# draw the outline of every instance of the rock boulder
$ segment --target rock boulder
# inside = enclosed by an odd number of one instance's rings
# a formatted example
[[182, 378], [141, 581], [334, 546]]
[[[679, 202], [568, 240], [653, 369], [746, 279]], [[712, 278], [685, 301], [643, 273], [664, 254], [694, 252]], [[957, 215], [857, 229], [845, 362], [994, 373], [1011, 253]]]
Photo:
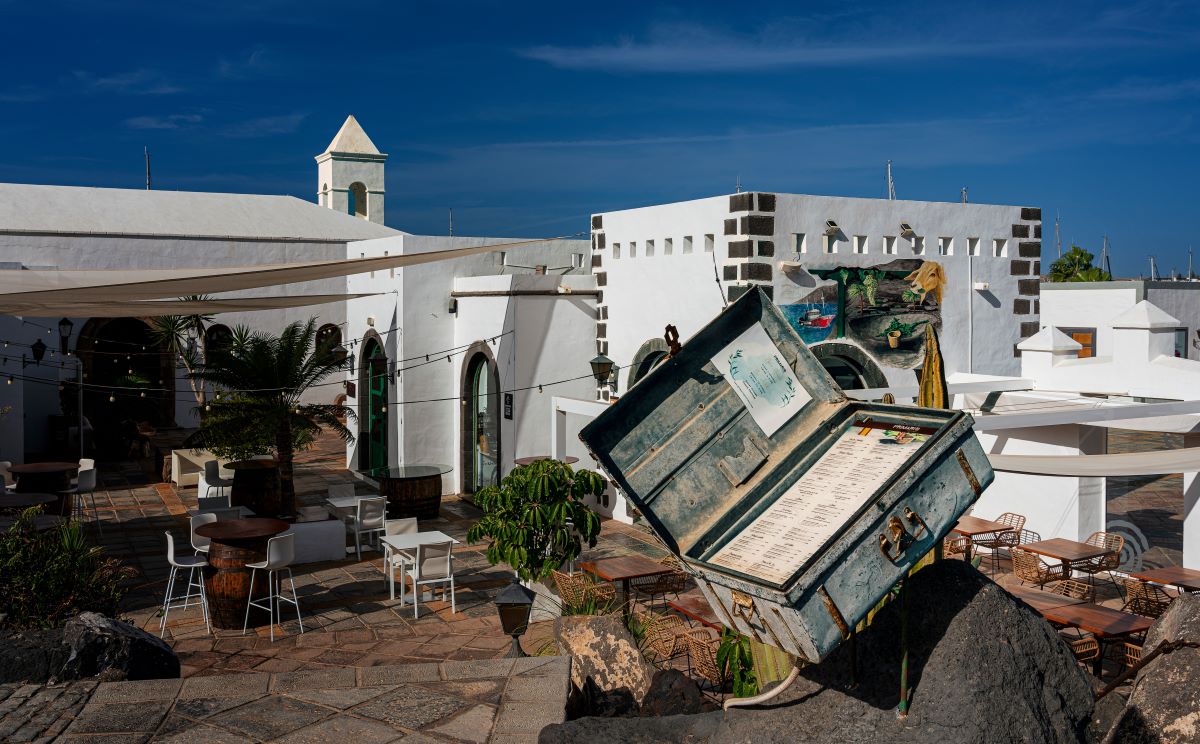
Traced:
[[174, 651], [162, 640], [130, 624], [90, 612], [84, 612], [67, 622], [63, 632], [63, 640], [69, 654], [59, 679], [76, 679], [103, 674], [109, 681], [123, 679], [134, 680], [176, 678], [180, 677], [180, 663]]
[[638, 704], [649, 688], [655, 671], [653, 666], [646, 661], [619, 615], [573, 616], [562, 617], [555, 621], [554, 635], [562, 654], [572, 655], [571, 675], [576, 697], [584, 699], [580, 711], [584, 715], [624, 715], [636, 713]]
[[11, 632], [0, 636], [0, 683], [44, 683], [54, 677], [62, 668], [68, 656], [68, 650], [63, 644], [63, 629], [48, 629]]

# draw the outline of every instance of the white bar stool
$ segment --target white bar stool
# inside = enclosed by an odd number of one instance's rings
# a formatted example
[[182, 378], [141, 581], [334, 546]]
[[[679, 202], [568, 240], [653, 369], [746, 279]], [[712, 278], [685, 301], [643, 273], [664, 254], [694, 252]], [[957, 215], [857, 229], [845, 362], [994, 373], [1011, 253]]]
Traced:
[[[201, 607], [207, 630], [211, 634], [211, 627], [205, 590], [202, 569], [208, 566], [207, 557], [197, 556], [176, 557], [173, 535], [169, 531], [165, 533], [167, 545], [167, 559], [171, 567], [162, 608], [162, 616], [160, 624], [160, 637], [164, 636], [168, 615], [170, 609], [185, 609], [190, 605], [191, 591], [193, 587], [198, 587]], [[187, 590], [182, 597], [174, 593], [178, 573], [182, 569], [188, 569]], [[195, 572], [200, 571], [200, 581], [194, 581]]]
[[[243, 630], [244, 636], [248, 628], [248, 620], [251, 607], [267, 610], [270, 615], [270, 641], [274, 640], [274, 628], [279, 616], [279, 602], [288, 602], [296, 607], [301, 635], [304, 630], [290, 565], [294, 559], [294, 533], [290, 532], [268, 539], [266, 560], [254, 563], [247, 563], [246, 567], [252, 570], [250, 588]], [[267, 571], [268, 591], [266, 604], [256, 603], [253, 598], [254, 578], [258, 570]], [[280, 580], [277, 574], [286, 570], [291, 586], [292, 599], [280, 595]]]

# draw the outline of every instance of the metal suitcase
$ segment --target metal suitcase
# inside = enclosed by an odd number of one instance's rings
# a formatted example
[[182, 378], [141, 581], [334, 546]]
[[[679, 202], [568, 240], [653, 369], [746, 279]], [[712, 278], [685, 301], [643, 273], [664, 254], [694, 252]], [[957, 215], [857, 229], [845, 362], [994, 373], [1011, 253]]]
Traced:
[[847, 399], [767, 296], [756, 289], [744, 295], [582, 430], [580, 438], [702, 589], [717, 616], [730, 628], [811, 662], [819, 662], [838, 645], [918, 559], [933, 549], [994, 477], [965, 412], [861, 402]]

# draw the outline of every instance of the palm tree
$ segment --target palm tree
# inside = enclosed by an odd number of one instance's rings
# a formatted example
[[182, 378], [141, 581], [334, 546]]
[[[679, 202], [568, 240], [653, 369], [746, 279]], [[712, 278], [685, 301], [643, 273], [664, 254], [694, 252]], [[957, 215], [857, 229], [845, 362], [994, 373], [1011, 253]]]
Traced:
[[[154, 317], [151, 322], [150, 336], [159, 347], [177, 358], [179, 363], [187, 371], [190, 385], [198, 407], [205, 406], [205, 389], [202, 381], [198, 381], [191, 375], [196, 367], [205, 361], [205, 328], [214, 320], [212, 315], [194, 314], [196, 315], [173, 315]], [[183, 301], [198, 302], [210, 299], [208, 295], [190, 295], [178, 299]]]
[[293, 476], [293, 454], [310, 446], [322, 428], [331, 430], [344, 441], [353, 441], [353, 434], [339, 419], [355, 416], [351, 408], [336, 404], [305, 403], [302, 399], [307, 391], [331, 375], [350, 369], [354, 359], [341, 353], [332, 343], [316, 344], [316, 318], [304, 324], [298, 321], [287, 326], [278, 337], [259, 332], [251, 334], [234, 353], [216, 355], [191, 371], [191, 378], [210, 384], [216, 392], [203, 420], [200, 435], [205, 446], [219, 456], [241, 459], [273, 450], [279, 466], [281, 513], [294, 514], [295, 492]]
[[1111, 281], [1111, 276], [1102, 269], [1093, 266], [1094, 256], [1091, 252], [1073, 244], [1069, 251], [1051, 264], [1048, 278], [1052, 282], [1093, 281]]

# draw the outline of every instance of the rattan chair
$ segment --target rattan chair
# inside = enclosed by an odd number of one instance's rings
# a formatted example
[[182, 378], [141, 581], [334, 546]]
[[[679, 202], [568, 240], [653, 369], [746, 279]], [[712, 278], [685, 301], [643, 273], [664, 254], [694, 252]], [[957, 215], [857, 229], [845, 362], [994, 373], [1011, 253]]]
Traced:
[[1125, 601], [1122, 610], [1157, 619], [1168, 608], [1173, 598], [1157, 585], [1130, 578], [1121, 578], [1120, 583], [1124, 585], [1125, 593]]
[[677, 615], [668, 615], [635, 611], [634, 616], [635, 622], [642, 627], [644, 650], [653, 655], [655, 661], [660, 662], [672, 660], [687, 653], [688, 649], [684, 636], [690, 628], [684, 620]]
[[970, 560], [972, 549], [972, 539], [968, 536], [957, 536], [955, 537], [946, 537], [943, 542], [943, 558], [949, 558], [957, 556], [965, 560]]
[[1089, 663], [1095, 661], [1100, 655], [1101, 650], [1098, 641], [1092, 636], [1074, 639], [1065, 639], [1070, 647], [1077, 661], [1081, 663]]
[[1139, 645], [1127, 642], [1123, 642], [1121, 650], [1122, 656], [1121, 661], [1122, 667], [1126, 669], [1136, 666], [1141, 660], [1143, 648]]
[[1089, 560], [1071, 564], [1072, 570], [1089, 576], [1089, 583], [1094, 583], [1094, 578], [1097, 573], [1108, 572], [1110, 580], [1116, 589], [1121, 589], [1111, 573], [1120, 566], [1120, 555], [1124, 546], [1124, 537], [1114, 533], [1100, 532], [1094, 532], [1085, 542], [1089, 545], [1104, 548], [1107, 552], [1103, 555]]
[[1089, 602], [1095, 602], [1095, 587], [1087, 583], [1071, 579], [1065, 579], [1054, 584], [1049, 590], [1051, 593], [1082, 600]]
[[709, 692], [719, 694], [724, 688], [725, 679], [717, 663], [716, 656], [720, 643], [720, 639], [714, 636], [709, 628], [694, 628], [684, 632], [684, 641], [687, 647], [689, 670], [693, 675], [697, 675], [711, 685]]
[[668, 556], [660, 560], [661, 564], [671, 568], [671, 572], [646, 577], [630, 579], [629, 585], [632, 592], [649, 597], [647, 607], [653, 607], [653, 601], [655, 597], [662, 597], [664, 602], [668, 594], [677, 595], [684, 591], [687, 578], [687, 574], [679, 568], [677, 560], [672, 556]]
[[982, 533], [974, 536], [973, 541], [976, 546], [989, 548], [991, 552], [990, 559], [991, 573], [994, 575], [999, 565], [999, 552], [1000, 548], [1009, 549], [1019, 544], [1019, 535], [1025, 524], [1027, 517], [1011, 512], [1005, 512], [994, 520], [1011, 528], [1009, 531]]
[[1062, 566], [1050, 566], [1043, 562], [1036, 554], [1015, 547], [1010, 549], [1014, 574], [1022, 584], [1029, 582], [1042, 588], [1047, 584], [1065, 579], [1065, 574]]
[[569, 574], [554, 570], [552, 576], [557, 590], [563, 603], [573, 608], [581, 608], [592, 602], [601, 607], [606, 607], [614, 601], [616, 588], [613, 584], [595, 582], [584, 573]]

